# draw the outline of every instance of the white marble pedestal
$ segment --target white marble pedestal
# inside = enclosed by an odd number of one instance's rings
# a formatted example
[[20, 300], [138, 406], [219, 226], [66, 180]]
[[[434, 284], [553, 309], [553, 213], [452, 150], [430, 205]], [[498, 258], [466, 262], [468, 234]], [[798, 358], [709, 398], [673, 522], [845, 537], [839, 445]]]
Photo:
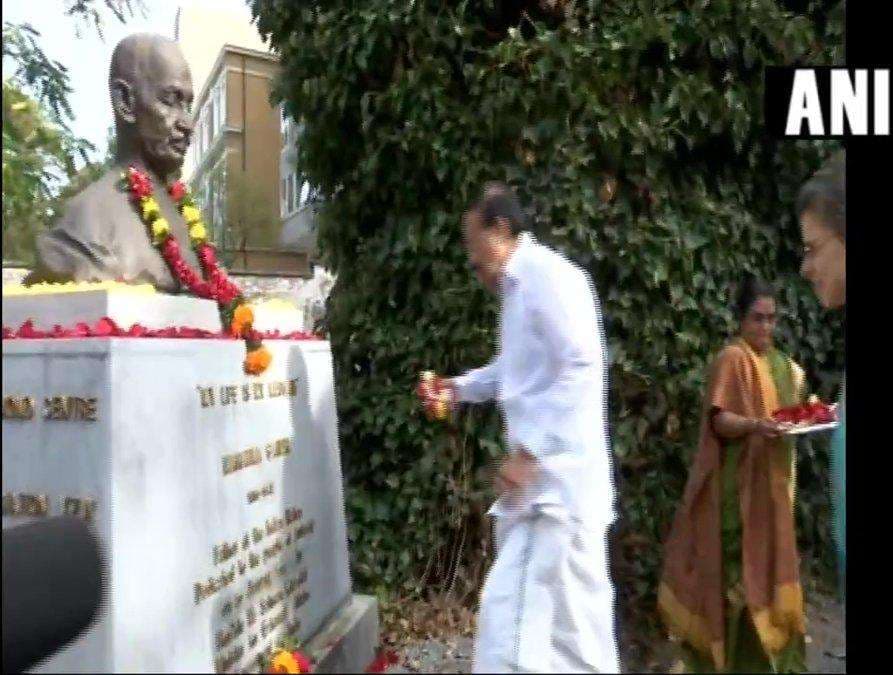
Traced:
[[[275, 359], [267, 374], [254, 378], [242, 373], [243, 344], [232, 340], [107, 339], [3, 341], [3, 527], [68, 510], [92, 521], [104, 544], [110, 572], [108, 601], [98, 622], [81, 639], [39, 666], [38, 672], [240, 672], [256, 670], [256, 658], [288, 630], [305, 641], [338, 621], [339, 612], [353, 604], [349, 575], [331, 355], [328, 342], [267, 341]], [[360, 670], [373, 658], [374, 644], [365, 637], [345, 667]]]

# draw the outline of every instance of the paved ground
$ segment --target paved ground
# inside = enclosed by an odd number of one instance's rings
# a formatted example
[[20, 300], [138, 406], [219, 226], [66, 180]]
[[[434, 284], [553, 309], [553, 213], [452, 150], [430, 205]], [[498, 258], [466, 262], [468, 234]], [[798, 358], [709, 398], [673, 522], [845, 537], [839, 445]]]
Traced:
[[[834, 599], [823, 596], [814, 596], [808, 604], [807, 666], [810, 673], [846, 673], [845, 642], [845, 617], [841, 607]], [[457, 638], [433, 639], [409, 643], [399, 650], [400, 662], [386, 672], [392, 673], [471, 673], [472, 640], [466, 636]], [[623, 666], [625, 671], [640, 672], [668, 672], [674, 667], [672, 648], [664, 644], [658, 644], [646, 665], [640, 662], [633, 656], [624, 653]]]

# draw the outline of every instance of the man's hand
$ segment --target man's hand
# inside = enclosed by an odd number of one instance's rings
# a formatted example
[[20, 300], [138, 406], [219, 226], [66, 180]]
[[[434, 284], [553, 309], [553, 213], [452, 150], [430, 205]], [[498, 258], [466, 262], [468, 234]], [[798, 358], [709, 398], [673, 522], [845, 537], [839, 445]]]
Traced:
[[539, 475], [539, 466], [535, 457], [524, 448], [520, 447], [506, 457], [503, 461], [498, 472], [495, 483], [497, 491], [501, 494], [507, 492], [515, 494], [523, 492], [532, 485]]

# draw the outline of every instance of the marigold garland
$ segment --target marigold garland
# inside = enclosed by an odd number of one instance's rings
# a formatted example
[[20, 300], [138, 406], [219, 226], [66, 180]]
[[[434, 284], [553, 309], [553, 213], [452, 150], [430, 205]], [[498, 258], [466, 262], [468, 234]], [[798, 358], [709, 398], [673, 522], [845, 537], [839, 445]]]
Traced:
[[246, 373], [256, 375], [263, 373], [270, 365], [272, 356], [252, 329], [254, 316], [241, 291], [228, 277], [217, 261], [215, 248], [207, 239], [207, 231], [187, 186], [179, 180], [168, 187], [168, 193], [176, 204], [187, 225], [190, 241], [199, 261], [202, 273], [201, 277], [184, 262], [179, 244], [171, 232], [169, 223], [161, 215], [160, 206], [154, 198], [152, 182], [147, 174], [132, 166], [122, 175], [121, 188], [130, 192], [143, 221], [149, 229], [153, 244], [158, 248], [171, 271], [180, 283], [198, 297], [215, 300], [219, 306], [223, 325], [235, 337], [244, 339], [246, 343], [246, 356], [243, 366]]

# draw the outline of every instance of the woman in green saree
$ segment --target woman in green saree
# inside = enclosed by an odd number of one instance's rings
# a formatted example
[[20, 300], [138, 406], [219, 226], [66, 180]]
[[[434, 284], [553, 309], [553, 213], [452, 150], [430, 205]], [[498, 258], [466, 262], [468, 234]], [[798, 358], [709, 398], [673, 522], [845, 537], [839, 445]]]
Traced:
[[791, 438], [783, 436], [784, 426], [770, 419], [776, 409], [802, 402], [804, 380], [802, 368], [772, 345], [777, 316], [774, 290], [766, 284], [752, 279], [744, 283], [736, 305], [741, 331], [721, 352], [711, 367], [702, 419], [699, 448], [665, 550], [665, 563], [657, 604], [671, 635], [683, 643], [689, 672], [798, 672], [804, 670], [805, 621], [794, 520], [795, 447]]

